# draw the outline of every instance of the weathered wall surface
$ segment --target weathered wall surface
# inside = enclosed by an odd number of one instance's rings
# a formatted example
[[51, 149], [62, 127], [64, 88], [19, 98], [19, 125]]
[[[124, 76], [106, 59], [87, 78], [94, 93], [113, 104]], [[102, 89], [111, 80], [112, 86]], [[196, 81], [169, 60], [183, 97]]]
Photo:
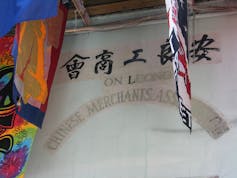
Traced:
[[167, 24], [162, 22], [155, 25], [143, 26], [109, 32], [98, 32], [69, 36], [65, 36], [63, 51], [59, 63], [51, 95], [46, 119], [43, 128], [37, 136], [29, 163], [26, 178], [76, 178], [80, 177], [85, 178], [170, 178], [204, 176], [208, 177], [217, 175], [223, 178], [236, 178], [237, 174], [237, 146], [236, 142], [237, 134], [236, 120], [237, 116], [237, 76], [236, 69], [237, 65], [236, 54], [237, 46], [236, 23], [237, 15], [229, 14], [196, 19], [195, 38], [190, 37], [190, 41], [197, 52], [189, 50], [193, 58], [190, 59], [190, 73], [192, 85], [193, 109], [194, 120], [201, 123], [201, 127], [194, 121], [192, 134], [183, 126], [176, 107], [176, 98], [169, 50], [166, 44], [167, 34]]

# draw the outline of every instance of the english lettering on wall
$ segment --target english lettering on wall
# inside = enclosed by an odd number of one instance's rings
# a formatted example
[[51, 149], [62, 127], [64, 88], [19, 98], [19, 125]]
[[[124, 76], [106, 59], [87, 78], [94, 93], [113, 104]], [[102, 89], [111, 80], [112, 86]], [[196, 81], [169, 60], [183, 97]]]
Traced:
[[[82, 105], [77, 111], [68, 118], [61, 123], [51, 134], [46, 143], [46, 147], [51, 150], [57, 150], [64, 142], [66, 138], [72, 134], [73, 130], [78, 127], [99, 112], [103, 110], [114, 106], [118, 104], [129, 103], [152, 103], [154, 104], [161, 103], [173, 108], [177, 107], [177, 100], [175, 92], [173, 89], [167, 86], [163, 86], [161, 87], [142, 87], [136, 87], [119, 91], [102, 96]], [[192, 103], [193, 109], [193, 115], [195, 120], [212, 138], [216, 139], [220, 137], [229, 130], [229, 128], [224, 118], [211, 107], [207, 105], [201, 101], [193, 97]], [[192, 131], [195, 132], [195, 130]]]

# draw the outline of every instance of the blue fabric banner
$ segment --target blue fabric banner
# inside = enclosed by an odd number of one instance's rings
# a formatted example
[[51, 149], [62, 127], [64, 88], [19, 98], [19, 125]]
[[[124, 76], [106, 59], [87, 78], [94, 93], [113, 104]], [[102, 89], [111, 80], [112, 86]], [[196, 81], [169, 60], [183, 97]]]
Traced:
[[58, 0], [3, 0], [2, 2], [1, 0], [0, 11], [0, 37], [1, 37], [8, 33], [14, 25], [23, 21], [34, 20], [43, 19], [55, 16], [57, 15], [58, 4]]

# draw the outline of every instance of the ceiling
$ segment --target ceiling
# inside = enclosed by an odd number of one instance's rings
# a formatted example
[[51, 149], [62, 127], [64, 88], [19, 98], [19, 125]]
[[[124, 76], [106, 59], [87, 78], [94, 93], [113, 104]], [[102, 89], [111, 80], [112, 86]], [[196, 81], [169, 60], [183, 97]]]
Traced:
[[[165, 6], [165, 0], [83, 0], [71, 0], [70, 2], [70, 6], [71, 10], [70, 10], [68, 18], [72, 20], [75, 16], [74, 11], [75, 9], [76, 11], [75, 4], [80, 4], [79, 10], [83, 14], [85, 10], [89, 17], [91, 17], [101, 15], [105, 15], [113, 13], [120, 13], [124, 12], [140, 10], [145, 9], [164, 8]], [[236, 0], [188, 0], [189, 4], [193, 4], [190, 6], [196, 7], [196, 11], [200, 11], [225, 10], [224, 8], [229, 7], [227, 8], [232, 7], [236, 4]], [[199, 8], [197, 7], [201, 8], [203, 9], [197, 9]], [[218, 8], [219, 9], [214, 9], [214, 8]]]
[[[140, 24], [149, 21], [154, 21], [164, 19], [166, 18], [165, 0], [64, 0], [65, 2], [69, 2], [69, 10], [67, 28], [66, 33], [82, 32], [95, 31], [101, 31], [121, 28]], [[190, 15], [208, 13], [224, 12], [237, 11], [237, 0], [187, 0], [188, 2], [190, 11], [189, 12]]]

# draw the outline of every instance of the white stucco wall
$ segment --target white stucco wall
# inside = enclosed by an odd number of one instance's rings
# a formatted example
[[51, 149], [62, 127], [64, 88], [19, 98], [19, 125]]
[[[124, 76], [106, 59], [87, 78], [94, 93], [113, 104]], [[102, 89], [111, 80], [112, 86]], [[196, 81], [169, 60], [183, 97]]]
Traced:
[[[95, 78], [81, 80], [79, 79], [70, 81], [65, 73], [60, 67], [64, 58], [60, 58], [55, 80], [50, 97], [48, 110], [43, 129], [38, 132], [33, 148], [27, 171], [26, 178], [144, 178], [170, 178], [204, 176], [213, 176], [217, 175], [221, 178], [237, 178], [237, 143], [237, 128], [235, 122], [237, 118], [237, 74], [236, 70], [237, 64], [236, 56], [237, 44], [236, 25], [237, 15], [231, 14], [196, 19], [195, 31], [197, 35], [204, 34], [211, 34], [216, 41], [215, 45], [222, 50], [214, 55], [211, 62], [204, 61], [190, 65], [190, 73], [192, 85], [192, 95], [215, 109], [229, 124], [230, 130], [217, 140], [212, 138], [194, 122], [194, 130], [191, 136], [179, 117], [177, 108], [161, 103], [139, 102], [135, 104], [126, 103], [107, 108], [91, 116], [87, 121], [74, 127], [56, 150], [49, 149], [47, 145], [48, 140], [62, 122], [75, 112], [84, 104], [104, 94], [103, 79]], [[131, 50], [135, 48], [143, 48], [146, 55], [153, 55], [152, 59], [159, 61], [154, 54], [159, 54], [160, 46], [167, 37], [167, 23], [159, 23], [154, 25], [143, 26], [108, 32], [97, 32], [71, 36], [65, 35], [62, 53], [76, 52], [82, 55], [93, 56], [103, 49], [115, 50], [115, 52], [123, 52], [118, 56], [124, 56], [131, 54]], [[139, 70], [152, 71], [156, 69], [139, 64], [134, 68], [130, 67], [133, 72]], [[80, 75], [84, 76], [90, 71], [85, 68]], [[150, 85], [144, 82], [143, 86]], [[60, 77], [65, 74], [65, 79]], [[151, 86], [155, 85], [154, 81]]]

